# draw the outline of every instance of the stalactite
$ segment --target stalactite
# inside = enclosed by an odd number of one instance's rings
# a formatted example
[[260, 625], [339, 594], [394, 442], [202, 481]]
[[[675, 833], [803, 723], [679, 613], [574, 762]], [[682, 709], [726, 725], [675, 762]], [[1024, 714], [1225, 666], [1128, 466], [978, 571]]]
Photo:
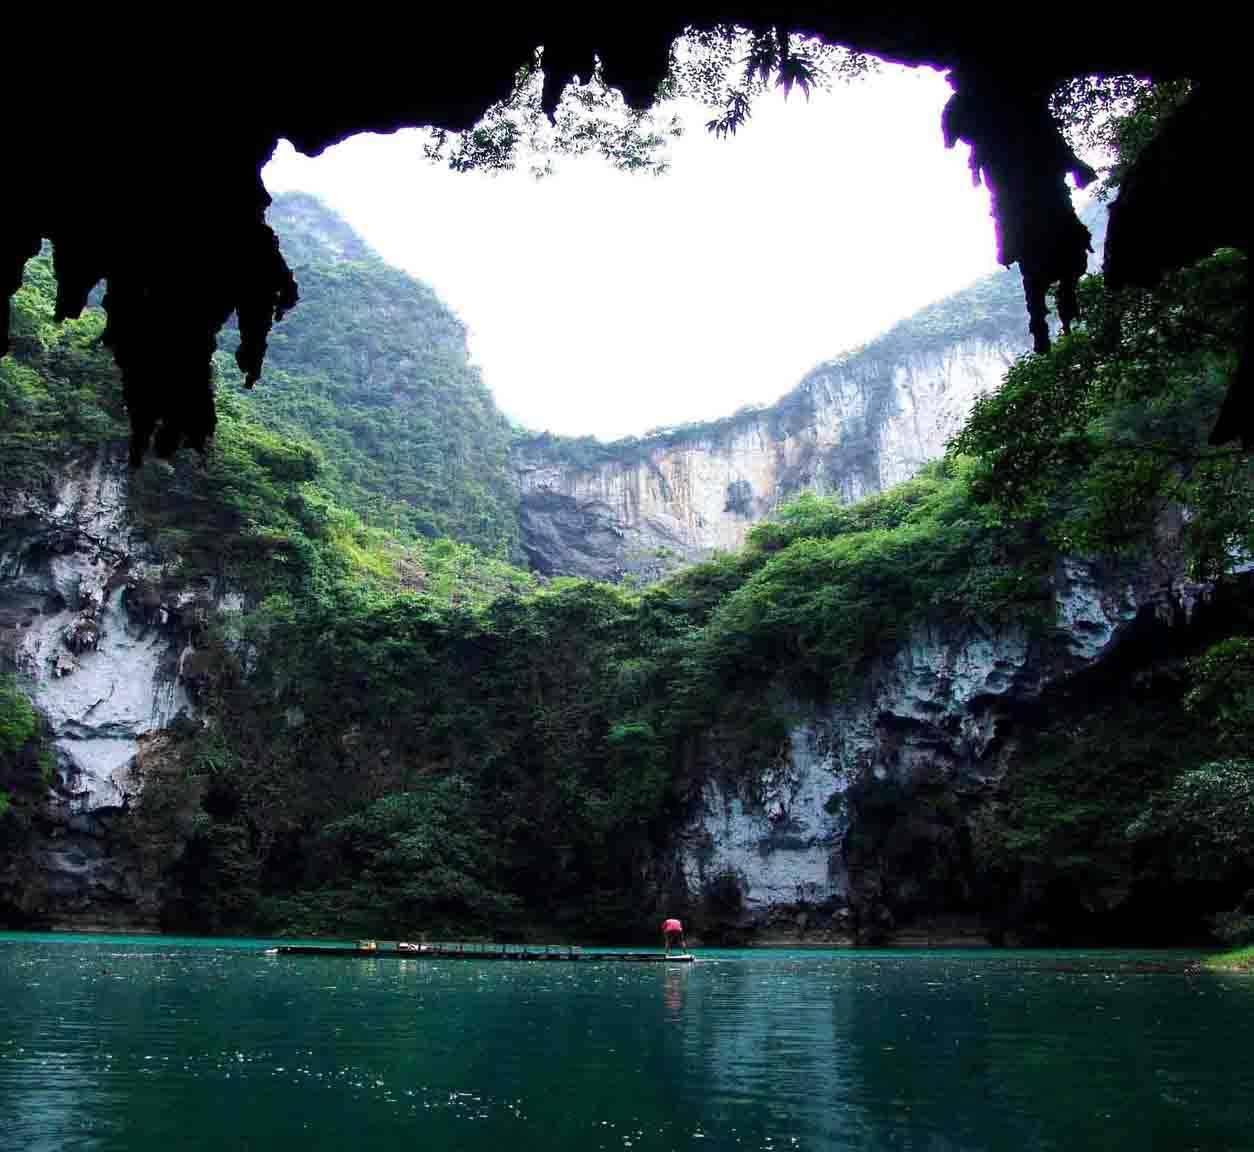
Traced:
[[957, 70], [951, 79], [956, 91], [944, 110], [942, 126], [947, 148], [961, 140], [970, 145], [970, 166], [976, 183], [982, 181], [989, 190], [996, 225], [999, 263], [1019, 265], [1035, 351], [1044, 352], [1050, 347], [1047, 295], [1051, 287], [1057, 286], [1058, 317], [1065, 332], [1077, 317], [1076, 287], [1086, 268], [1092, 238], [1072, 208], [1066, 181], [1068, 174], [1083, 188], [1095, 178], [1095, 172], [1071, 151], [1048, 109], [1049, 89], [1026, 86], [1015, 75]]

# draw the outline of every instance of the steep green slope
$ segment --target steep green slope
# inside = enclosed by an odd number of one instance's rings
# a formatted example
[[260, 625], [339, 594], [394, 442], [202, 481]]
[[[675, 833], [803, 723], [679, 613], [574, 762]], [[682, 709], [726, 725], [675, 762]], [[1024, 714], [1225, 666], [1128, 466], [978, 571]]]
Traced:
[[[129, 496], [132, 513], [148, 540], [185, 575], [204, 572], [223, 577], [258, 601], [275, 592], [308, 595], [331, 579], [348, 576], [367, 587], [406, 588], [446, 603], [481, 602], [504, 591], [529, 586], [531, 577], [499, 558], [458, 540], [399, 533], [371, 525], [344, 503], [334, 440], [307, 435], [295, 420], [260, 410], [263, 388], [245, 391], [226, 384], [218, 398], [218, 428], [204, 460], [187, 451], [172, 461], [150, 460], [130, 477]], [[53, 324], [56, 285], [49, 251], [28, 261], [23, 285], [12, 302], [13, 354], [0, 361], [0, 487], [5, 495], [47, 493], [69, 461], [125, 441], [126, 427], [120, 377], [107, 349], [101, 345], [104, 313], [90, 307], [79, 320]], [[379, 407], [380, 435], [387, 434], [390, 407]], [[457, 324], [448, 313], [436, 307], [432, 323]], [[465, 510], [470, 498], [457, 496], [451, 506]], [[297, 389], [299, 379], [291, 376], [284, 385]]]
[[12, 354], [0, 360], [0, 491], [16, 491], [48, 484], [62, 462], [76, 452], [93, 449], [102, 441], [126, 437], [120, 380], [110, 353], [99, 343], [104, 327], [104, 313], [92, 308], [80, 319], [56, 326], [52, 323], [57, 287], [48, 251], [27, 263], [24, 281], [10, 305]]
[[[308, 195], [287, 194], [276, 198], [268, 214], [298, 281], [302, 302], [272, 333], [263, 383], [246, 396], [246, 410], [278, 434], [304, 436], [320, 450], [323, 486], [372, 525], [404, 534], [452, 538], [504, 559], [518, 555], [516, 498], [507, 466], [509, 428], [477, 371], [469, 362], [464, 327], [429, 287], [377, 258], [339, 217]], [[239, 378], [228, 355], [220, 354], [215, 362], [226, 386], [238, 388]], [[234, 334], [223, 340], [228, 352]]]

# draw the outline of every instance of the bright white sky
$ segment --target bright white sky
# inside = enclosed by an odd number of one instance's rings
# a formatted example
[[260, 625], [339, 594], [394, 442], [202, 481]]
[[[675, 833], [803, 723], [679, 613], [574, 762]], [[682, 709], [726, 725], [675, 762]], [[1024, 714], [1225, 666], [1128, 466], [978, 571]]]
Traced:
[[938, 72], [883, 66], [878, 74], [823, 94], [765, 97], [737, 136], [719, 141], [706, 132], [700, 108], [685, 115], [686, 135], [671, 145], [671, 169], [663, 176], [617, 173], [597, 157], [558, 158], [556, 174], [537, 182], [526, 172], [457, 174], [424, 159], [419, 132], [355, 137], [311, 160], [283, 143], [263, 175], [270, 191], [301, 189], [314, 194], [340, 213], [384, 258], [431, 284], [468, 325], [471, 353], [503, 410], [530, 429], [613, 438], [671, 424], [726, 415], [744, 405], [770, 403], [788, 390], [815, 364], [868, 340], [902, 317], [993, 270], [994, 236], [986, 191], [972, 187], [965, 146], [944, 150], [939, 113], [951, 90]]

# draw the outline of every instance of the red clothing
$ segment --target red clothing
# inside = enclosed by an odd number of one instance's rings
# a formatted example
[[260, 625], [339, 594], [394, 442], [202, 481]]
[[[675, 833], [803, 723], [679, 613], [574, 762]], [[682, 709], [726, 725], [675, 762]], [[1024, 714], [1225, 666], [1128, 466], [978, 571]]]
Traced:
[[681, 922], [676, 919], [671, 918], [664, 921], [662, 928], [663, 932], [667, 934], [674, 933], [683, 933], [683, 928]]

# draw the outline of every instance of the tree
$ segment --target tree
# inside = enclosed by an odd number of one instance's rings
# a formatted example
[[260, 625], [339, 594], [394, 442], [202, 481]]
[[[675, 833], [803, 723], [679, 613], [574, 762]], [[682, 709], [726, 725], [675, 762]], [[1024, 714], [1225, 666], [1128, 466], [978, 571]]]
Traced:
[[1057, 89], [1051, 97], [1051, 110], [1076, 149], [1103, 158], [1102, 180], [1097, 189], [1098, 196], [1104, 199], [1116, 193], [1125, 175], [1157, 133], [1165, 118], [1188, 98], [1192, 85], [1187, 78], [1175, 78], [1158, 81], [1125, 74], [1109, 76], [1087, 76], [1072, 78]]
[[1127, 834], [1133, 841], [1156, 842], [1162, 846], [1178, 881], [1206, 892], [1210, 902], [1228, 902], [1229, 910], [1220, 914], [1215, 922], [1220, 935], [1235, 945], [1254, 940], [1254, 905], [1247, 896], [1254, 881], [1254, 759], [1234, 759], [1209, 762], [1181, 773], [1168, 788], [1153, 797], [1143, 812], [1129, 825]]
[[532, 62], [517, 71], [510, 97], [491, 106], [476, 126], [459, 134], [436, 129], [424, 149], [429, 158], [445, 161], [456, 171], [511, 169], [523, 158], [536, 176], [552, 172], [554, 157], [597, 153], [621, 170], [663, 173], [668, 168], [665, 145], [685, 131], [681, 116], [663, 109], [667, 101], [689, 100], [718, 111], [705, 128], [719, 136], [731, 135], [750, 118], [754, 102], [772, 86], [806, 95], [839, 79], [854, 79], [874, 69], [871, 57], [775, 27], [754, 30], [723, 24], [705, 29], [690, 29], [672, 45], [667, 73], [656, 94], [657, 105], [644, 110], [630, 107], [621, 93], [609, 85], [598, 60], [586, 78], [575, 75], [567, 85], [559, 71], [544, 69], [545, 51], [539, 48]]
[[1012, 367], [999, 391], [979, 399], [950, 451], [982, 461], [976, 488], [1014, 519], [1039, 522], [1064, 551], [1119, 552], [1138, 549], [1168, 514], [1180, 519], [1174, 534], [1199, 579], [1229, 573], [1254, 546], [1254, 462], [1248, 452], [1208, 445], [1208, 435], [1241, 351], [1246, 321], [1246, 259], [1231, 249], [1175, 274], [1156, 289], [1109, 293], [1100, 277], [1090, 277], [1082, 287], [1087, 323], [1044, 355], [1027, 356]]
[[496, 889], [492, 878], [497, 866], [487, 842], [482, 838], [471, 785], [458, 775], [427, 782], [409, 792], [385, 795], [360, 812], [327, 825], [321, 836], [334, 861], [334, 877], [323, 905], [343, 919], [343, 925], [404, 933], [473, 925], [493, 929], [510, 911], [516, 901]]

